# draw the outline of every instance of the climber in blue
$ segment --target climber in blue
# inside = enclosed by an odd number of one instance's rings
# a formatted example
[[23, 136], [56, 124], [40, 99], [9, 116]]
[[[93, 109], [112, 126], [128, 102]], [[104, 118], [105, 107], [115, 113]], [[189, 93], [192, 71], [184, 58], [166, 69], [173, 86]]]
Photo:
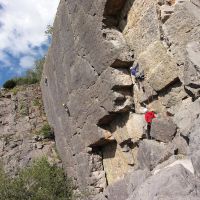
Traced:
[[139, 81], [145, 80], [144, 79], [144, 71], [142, 70], [143, 71], [139, 71], [139, 64], [137, 63], [135, 67], [133, 65], [130, 69], [131, 71], [131, 75], [136, 77], [134, 78]]

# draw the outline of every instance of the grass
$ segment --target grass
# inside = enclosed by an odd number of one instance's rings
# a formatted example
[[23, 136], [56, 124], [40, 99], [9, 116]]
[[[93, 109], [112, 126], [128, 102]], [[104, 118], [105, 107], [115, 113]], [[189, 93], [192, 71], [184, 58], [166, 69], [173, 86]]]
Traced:
[[18, 87], [14, 87], [14, 88], [10, 90], [14, 95], [17, 95], [18, 92], [22, 90]]
[[25, 102], [20, 102], [19, 107], [19, 112], [21, 116], [28, 116], [29, 112], [29, 110]]
[[38, 99], [34, 99], [32, 102], [33, 106], [42, 107], [42, 104], [40, 100]]

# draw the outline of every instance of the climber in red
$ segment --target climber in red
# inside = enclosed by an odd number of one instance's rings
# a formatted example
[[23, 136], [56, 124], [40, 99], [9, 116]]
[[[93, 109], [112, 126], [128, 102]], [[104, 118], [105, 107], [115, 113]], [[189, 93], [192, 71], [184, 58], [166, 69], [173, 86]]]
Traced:
[[149, 111], [147, 110], [145, 114], [145, 119], [147, 123], [147, 139], [151, 139], [150, 133], [151, 129], [151, 124], [153, 119], [156, 118], [155, 113], [153, 111]]

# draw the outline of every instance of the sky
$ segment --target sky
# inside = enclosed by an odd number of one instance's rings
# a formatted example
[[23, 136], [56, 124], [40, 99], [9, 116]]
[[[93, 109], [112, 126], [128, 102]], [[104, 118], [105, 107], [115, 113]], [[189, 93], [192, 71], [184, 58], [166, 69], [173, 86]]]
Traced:
[[0, 0], [0, 86], [7, 80], [11, 78], [19, 76], [24, 74], [27, 69], [33, 68], [34, 62], [44, 56], [47, 52], [50, 41], [47, 35], [44, 33], [48, 24], [52, 25], [55, 17], [57, 8], [60, 0]]

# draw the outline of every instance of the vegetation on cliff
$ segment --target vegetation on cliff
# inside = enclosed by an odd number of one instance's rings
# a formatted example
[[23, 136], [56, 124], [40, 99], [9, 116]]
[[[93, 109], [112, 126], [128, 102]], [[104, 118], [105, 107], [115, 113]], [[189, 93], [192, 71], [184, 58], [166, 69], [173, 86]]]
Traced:
[[24, 76], [11, 79], [7, 81], [3, 84], [3, 87], [7, 89], [11, 89], [15, 87], [16, 86], [23, 85], [27, 85], [34, 84], [40, 82], [42, 74], [43, 66], [45, 61], [45, 57], [43, 57], [35, 62], [35, 65], [33, 69], [31, 69], [27, 70]]
[[29, 167], [27, 167], [20, 171], [16, 177], [12, 178], [7, 175], [1, 167], [0, 172], [0, 200], [18, 200], [16, 199], [25, 200], [40, 200], [44, 199], [51, 200], [72, 200], [72, 189], [73, 189], [71, 181], [64, 173], [62, 169], [56, 166], [51, 166], [48, 161], [44, 158], [36, 161]]

